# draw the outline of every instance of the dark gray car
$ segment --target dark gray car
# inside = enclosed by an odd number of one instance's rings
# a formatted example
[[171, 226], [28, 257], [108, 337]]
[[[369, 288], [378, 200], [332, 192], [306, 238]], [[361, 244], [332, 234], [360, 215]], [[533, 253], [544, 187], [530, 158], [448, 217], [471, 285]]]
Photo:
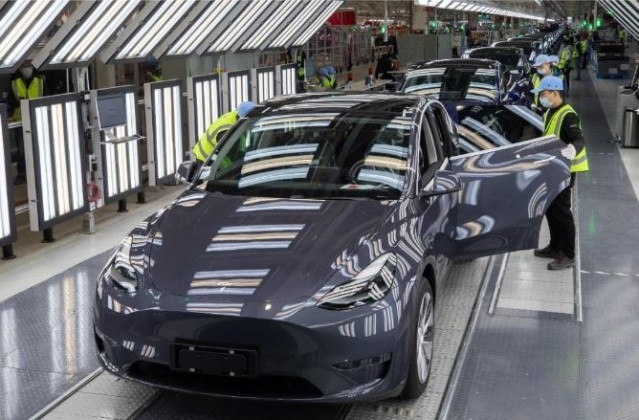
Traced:
[[452, 258], [469, 258], [535, 247], [542, 218], [550, 202], [569, 182], [569, 164], [558, 151], [565, 145], [553, 136], [457, 157], [455, 128], [441, 103], [410, 95], [330, 93], [301, 95], [269, 101], [238, 122], [220, 143], [193, 182], [174, 202], [137, 226], [121, 243], [99, 276], [95, 309], [95, 333], [99, 357], [105, 368], [117, 375], [165, 388], [240, 398], [349, 401], [377, 399], [399, 395], [411, 399], [423, 393], [431, 370], [435, 299]]

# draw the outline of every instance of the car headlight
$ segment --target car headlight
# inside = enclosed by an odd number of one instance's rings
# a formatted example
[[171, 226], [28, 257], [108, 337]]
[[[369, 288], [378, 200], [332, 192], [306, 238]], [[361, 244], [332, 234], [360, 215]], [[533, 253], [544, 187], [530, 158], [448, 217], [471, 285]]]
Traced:
[[319, 301], [317, 306], [325, 309], [338, 310], [350, 309], [359, 306], [367, 304], [380, 300], [385, 296], [395, 283], [394, 276], [396, 261], [396, 257], [391, 253], [385, 253], [373, 261], [349, 281], [336, 286], [323, 296]]
[[137, 291], [138, 285], [138, 275], [130, 261], [131, 239], [132, 238], [128, 237], [123, 240], [110, 261], [105, 270], [104, 275], [108, 283], [115, 288], [128, 293], [133, 293]]

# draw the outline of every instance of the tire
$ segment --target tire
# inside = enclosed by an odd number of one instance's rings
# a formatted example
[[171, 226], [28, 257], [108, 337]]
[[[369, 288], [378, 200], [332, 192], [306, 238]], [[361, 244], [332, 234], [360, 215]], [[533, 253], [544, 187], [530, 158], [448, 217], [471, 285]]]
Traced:
[[434, 334], [434, 312], [435, 308], [434, 297], [431, 286], [428, 280], [423, 278], [418, 288], [417, 299], [417, 309], [411, 334], [410, 345], [410, 357], [406, 384], [401, 394], [401, 398], [406, 399], [415, 399], [422, 395], [427, 385], [432, 365]]

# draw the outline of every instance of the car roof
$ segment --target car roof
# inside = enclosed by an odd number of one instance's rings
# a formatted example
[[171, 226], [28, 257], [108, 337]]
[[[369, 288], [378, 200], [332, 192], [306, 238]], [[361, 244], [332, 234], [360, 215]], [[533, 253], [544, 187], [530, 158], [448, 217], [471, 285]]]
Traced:
[[507, 52], [511, 52], [515, 54], [519, 54], [523, 53], [523, 49], [521, 47], [509, 46], [497, 46], [495, 47], [482, 47], [474, 48], [468, 51], [470, 55], [471, 54], [476, 51], [485, 51], [489, 50], [492, 51]]
[[[399, 110], [414, 107], [425, 100], [422, 96], [391, 93], [333, 92], [317, 92], [286, 96], [271, 99], [259, 105], [255, 109], [257, 113], [300, 112], [308, 112], [339, 111], [371, 113], [379, 114], [388, 113], [394, 114], [399, 112]], [[251, 115], [255, 115], [252, 111]]]
[[498, 61], [489, 59], [473, 58], [458, 58], [454, 59], [446, 59], [430, 61], [419, 65], [418, 69], [437, 67], [464, 66], [467, 67], [490, 68], [498, 67], [500, 64]]

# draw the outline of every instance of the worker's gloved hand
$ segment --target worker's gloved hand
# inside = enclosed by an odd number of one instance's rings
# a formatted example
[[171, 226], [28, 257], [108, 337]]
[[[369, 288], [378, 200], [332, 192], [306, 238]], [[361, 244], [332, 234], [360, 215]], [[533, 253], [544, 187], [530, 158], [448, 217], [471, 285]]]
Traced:
[[574, 159], [576, 155], [576, 151], [575, 147], [571, 144], [569, 144], [569, 145], [561, 150], [561, 152], [562, 156], [569, 160], [573, 160]]
[[543, 111], [541, 110], [543, 109], [538, 106], [534, 104], [531, 104], [531, 110], [535, 111], [533, 112], [538, 112]]

